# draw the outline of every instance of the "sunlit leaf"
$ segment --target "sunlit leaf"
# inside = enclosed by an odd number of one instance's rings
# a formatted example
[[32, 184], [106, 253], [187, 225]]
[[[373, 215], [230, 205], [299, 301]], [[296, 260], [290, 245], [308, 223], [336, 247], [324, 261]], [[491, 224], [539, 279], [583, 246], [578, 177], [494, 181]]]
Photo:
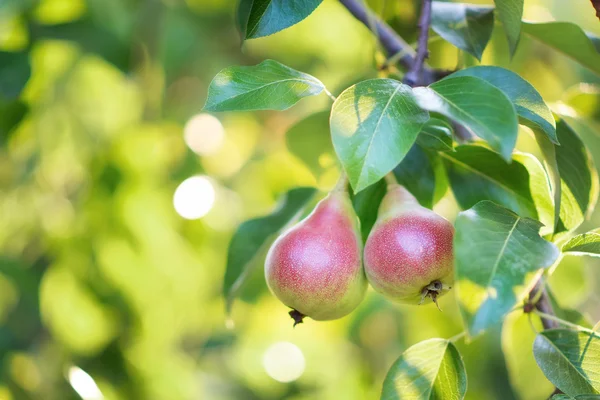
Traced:
[[[543, 329], [539, 318], [534, 315], [525, 314], [521, 310], [507, 314], [502, 327], [502, 336], [501, 341], [503, 354], [505, 360], [511, 386], [518, 398], [522, 400], [532, 400], [547, 399], [554, 390], [554, 385], [547, 380], [537, 365], [532, 350], [536, 334], [532, 327], [539, 331]], [[537, 383], [532, 386], [532, 382]]]
[[261, 256], [264, 250], [274, 238], [275, 234], [285, 227], [288, 223], [298, 217], [302, 210], [316, 193], [316, 188], [295, 188], [286, 193], [276, 210], [271, 215], [246, 221], [240, 225], [233, 236], [229, 245], [226, 269], [223, 286], [223, 293], [227, 301], [227, 309], [230, 310], [233, 301], [253, 268], [258, 262], [257, 258]]
[[600, 54], [598, 49], [594, 44], [590, 35], [583, 31], [578, 25], [568, 22], [558, 22], [534, 23], [524, 22], [522, 25], [522, 32], [532, 37], [565, 54], [596, 73], [600, 74]]
[[456, 231], [454, 240], [456, 273], [456, 295], [466, 328], [471, 335], [476, 335], [492, 325], [501, 321], [504, 315], [523, 299], [531, 285], [532, 281], [541, 269], [552, 265], [559, 253], [555, 246], [540, 237], [539, 232], [541, 225], [538, 221], [521, 217], [509, 210], [490, 201], [481, 201], [469, 210], [460, 213], [455, 224]]
[[518, 131], [517, 115], [514, 107], [511, 102], [501, 90], [481, 79], [469, 76], [447, 78], [433, 84], [427, 88], [421, 87], [415, 88], [414, 92], [420, 106], [430, 111], [437, 112], [450, 118], [471, 130], [471, 131], [485, 140], [507, 160], [510, 160], [512, 151], [515, 145]]
[[480, 6], [469, 4], [434, 1], [432, 7], [431, 28], [444, 39], [460, 49], [469, 53], [480, 60], [483, 53], [491, 36], [494, 24], [494, 7]]
[[537, 362], [547, 378], [558, 388], [568, 395], [573, 396], [584, 394], [600, 394], [600, 388], [600, 341], [600, 336], [588, 332], [563, 329], [554, 329], [539, 333], [534, 344], [534, 354]]
[[381, 179], [397, 165], [406, 155], [415, 141], [423, 125], [429, 118], [428, 113], [420, 108], [417, 104], [410, 87], [392, 79], [373, 79], [358, 83], [345, 90], [337, 99], [333, 105], [330, 123], [334, 147], [355, 192], [358, 192]]
[[577, 114], [578, 116], [600, 120], [600, 86], [591, 84], [582, 83], [568, 89], [563, 97], [563, 102], [573, 109]]
[[323, 84], [317, 79], [307, 74], [295, 70], [272, 60], [266, 60], [255, 66], [233, 66], [221, 70], [212, 81], [208, 90], [208, 96], [204, 109], [208, 111], [263, 110], [284, 110], [295, 104], [304, 97], [316, 95], [322, 92], [324, 88]]
[[[247, 20], [245, 30], [245, 37], [248, 39], [257, 38], [270, 35], [294, 25], [309, 16], [320, 4], [323, 0], [296, 0], [292, 1], [286, 0], [254, 0], [247, 15]], [[241, 15], [246, 17], [245, 13]]]
[[467, 378], [465, 368], [460, 354], [452, 342], [444, 339], [430, 339], [409, 347], [393, 365], [387, 375], [383, 384], [381, 400], [396, 400], [409, 399], [418, 400], [451, 399], [460, 400], [464, 398], [467, 387]]
[[514, 105], [518, 115], [520, 123], [524, 124], [534, 130], [540, 130], [547, 135], [552, 142], [557, 143], [555, 121], [551, 111], [535, 88], [528, 82], [517, 74], [509, 70], [500, 67], [490, 66], [477, 66], [458, 71], [450, 76], [473, 76], [484, 80], [501, 90], [511, 101]]
[[524, 0], [494, 0], [498, 20], [502, 23], [508, 42], [511, 56], [515, 53], [519, 41], [521, 30], [521, 23], [523, 12]]
[[572, 238], [563, 245], [562, 250], [565, 253], [573, 255], [585, 255], [597, 257], [600, 257], [600, 232], [596, 231], [593, 231], [578, 235]]

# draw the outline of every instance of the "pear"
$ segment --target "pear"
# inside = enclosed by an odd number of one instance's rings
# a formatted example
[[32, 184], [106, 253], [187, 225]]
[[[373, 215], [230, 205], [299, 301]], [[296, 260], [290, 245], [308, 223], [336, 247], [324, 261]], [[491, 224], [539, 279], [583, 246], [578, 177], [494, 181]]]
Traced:
[[432, 301], [437, 304], [437, 299], [451, 288], [454, 276], [453, 265], [453, 239], [454, 229], [451, 223], [431, 210], [421, 206], [410, 192], [396, 183], [390, 183], [378, 211], [378, 217], [370, 233], [364, 248], [365, 271], [369, 282], [374, 289], [395, 302], [410, 304], [419, 304]]
[[365, 294], [367, 283], [362, 264], [362, 243], [360, 235], [359, 223], [348, 194], [345, 190], [335, 189], [316, 205], [310, 215], [280, 236], [272, 245], [267, 255], [265, 266], [265, 275], [268, 286], [274, 295], [283, 303], [294, 310], [289, 313], [295, 321], [294, 326], [307, 316], [315, 320], [332, 320], [345, 316], [355, 309], [362, 300]]

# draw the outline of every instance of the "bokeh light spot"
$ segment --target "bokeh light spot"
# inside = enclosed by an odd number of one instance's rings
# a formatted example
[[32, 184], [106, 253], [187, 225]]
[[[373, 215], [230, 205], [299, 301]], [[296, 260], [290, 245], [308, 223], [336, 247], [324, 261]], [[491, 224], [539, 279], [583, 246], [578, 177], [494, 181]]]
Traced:
[[68, 375], [68, 379], [71, 385], [76, 392], [85, 400], [101, 400], [104, 398], [100, 390], [95, 382], [91, 376], [81, 369], [74, 366], [69, 368]]
[[176, 212], [182, 217], [186, 219], [199, 219], [208, 213], [213, 206], [215, 198], [215, 190], [210, 180], [203, 176], [197, 176], [186, 179], [178, 186], [174, 194], [173, 203]]
[[202, 113], [194, 116], [187, 122], [184, 128], [184, 140], [188, 147], [197, 154], [204, 155], [213, 154], [219, 150], [223, 143], [225, 134], [223, 126], [217, 118], [210, 114]]
[[303, 373], [305, 369], [305, 359], [303, 354], [299, 347], [289, 342], [277, 342], [270, 346], [266, 351], [263, 358], [263, 365], [267, 374], [272, 378], [280, 382], [291, 382], [298, 379]]

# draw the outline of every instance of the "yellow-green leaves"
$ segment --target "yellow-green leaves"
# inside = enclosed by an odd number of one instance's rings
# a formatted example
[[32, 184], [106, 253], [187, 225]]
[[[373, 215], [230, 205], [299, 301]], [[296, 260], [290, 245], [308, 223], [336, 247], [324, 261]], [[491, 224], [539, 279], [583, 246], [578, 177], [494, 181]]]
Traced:
[[455, 224], [456, 231], [454, 240], [455, 254], [456, 281], [455, 286], [460, 309], [466, 328], [470, 335], [476, 335], [492, 325], [500, 322], [505, 315], [526, 295], [533, 279], [540, 270], [553, 264], [559, 253], [555, 245], [541, 238], [539, 232], [541, 225], [538, 221], [521, 217], [513, 212], [490, 201], [482, 201], [470, 209], [459, 214]]
[[368, 186], [378, 181], [393, 169], [406, 155], [415, 141], [423, 125], [429, 118], [428, 113], [419, 107], [410, 87], [392, 79], [373, 79], [358, 83], [345, 90], [337, 99], [332, 108], [330, 126], [334, 147], [355, 192], [359, 192]]
[[316, 95], [322, 92], [324, 88], [323, 84], [313, 76], [300, 72], [272, 60], [266, 60], [255, 66], [234, 66], [226, 68], [219, 72], [212, 81], [209, 87], [207, 101], [204, 107], [205, 111], [232, 111], [255, 110], [284, 110], [295, 104], [304, 97]]
[[393, 365], [387, 375], [383, 385], [381, 400], [402, 400], [406, 399], [419, 400], [430, 400], [437, 399], [460, 400], [464, 398], [467, 387], [467, 377], [462, 358], [454, 345], [449, 340], [441, 339], [431, 339], [419, 343], [407, 349]]

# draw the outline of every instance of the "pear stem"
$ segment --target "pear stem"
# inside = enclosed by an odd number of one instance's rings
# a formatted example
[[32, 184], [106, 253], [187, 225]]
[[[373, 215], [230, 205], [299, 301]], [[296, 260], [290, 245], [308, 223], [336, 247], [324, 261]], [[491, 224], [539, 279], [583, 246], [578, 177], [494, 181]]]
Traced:
[[332, 190], [332, 192], [347, 192], [348, 179], [347, 175], [343, 172], [342, 172], [337, 182]]
[[385, 178], [386, 182], [388, 186], [398, 185], [398, 182], [393, 172], [391, 172], [387, 174], [386, 173]]

